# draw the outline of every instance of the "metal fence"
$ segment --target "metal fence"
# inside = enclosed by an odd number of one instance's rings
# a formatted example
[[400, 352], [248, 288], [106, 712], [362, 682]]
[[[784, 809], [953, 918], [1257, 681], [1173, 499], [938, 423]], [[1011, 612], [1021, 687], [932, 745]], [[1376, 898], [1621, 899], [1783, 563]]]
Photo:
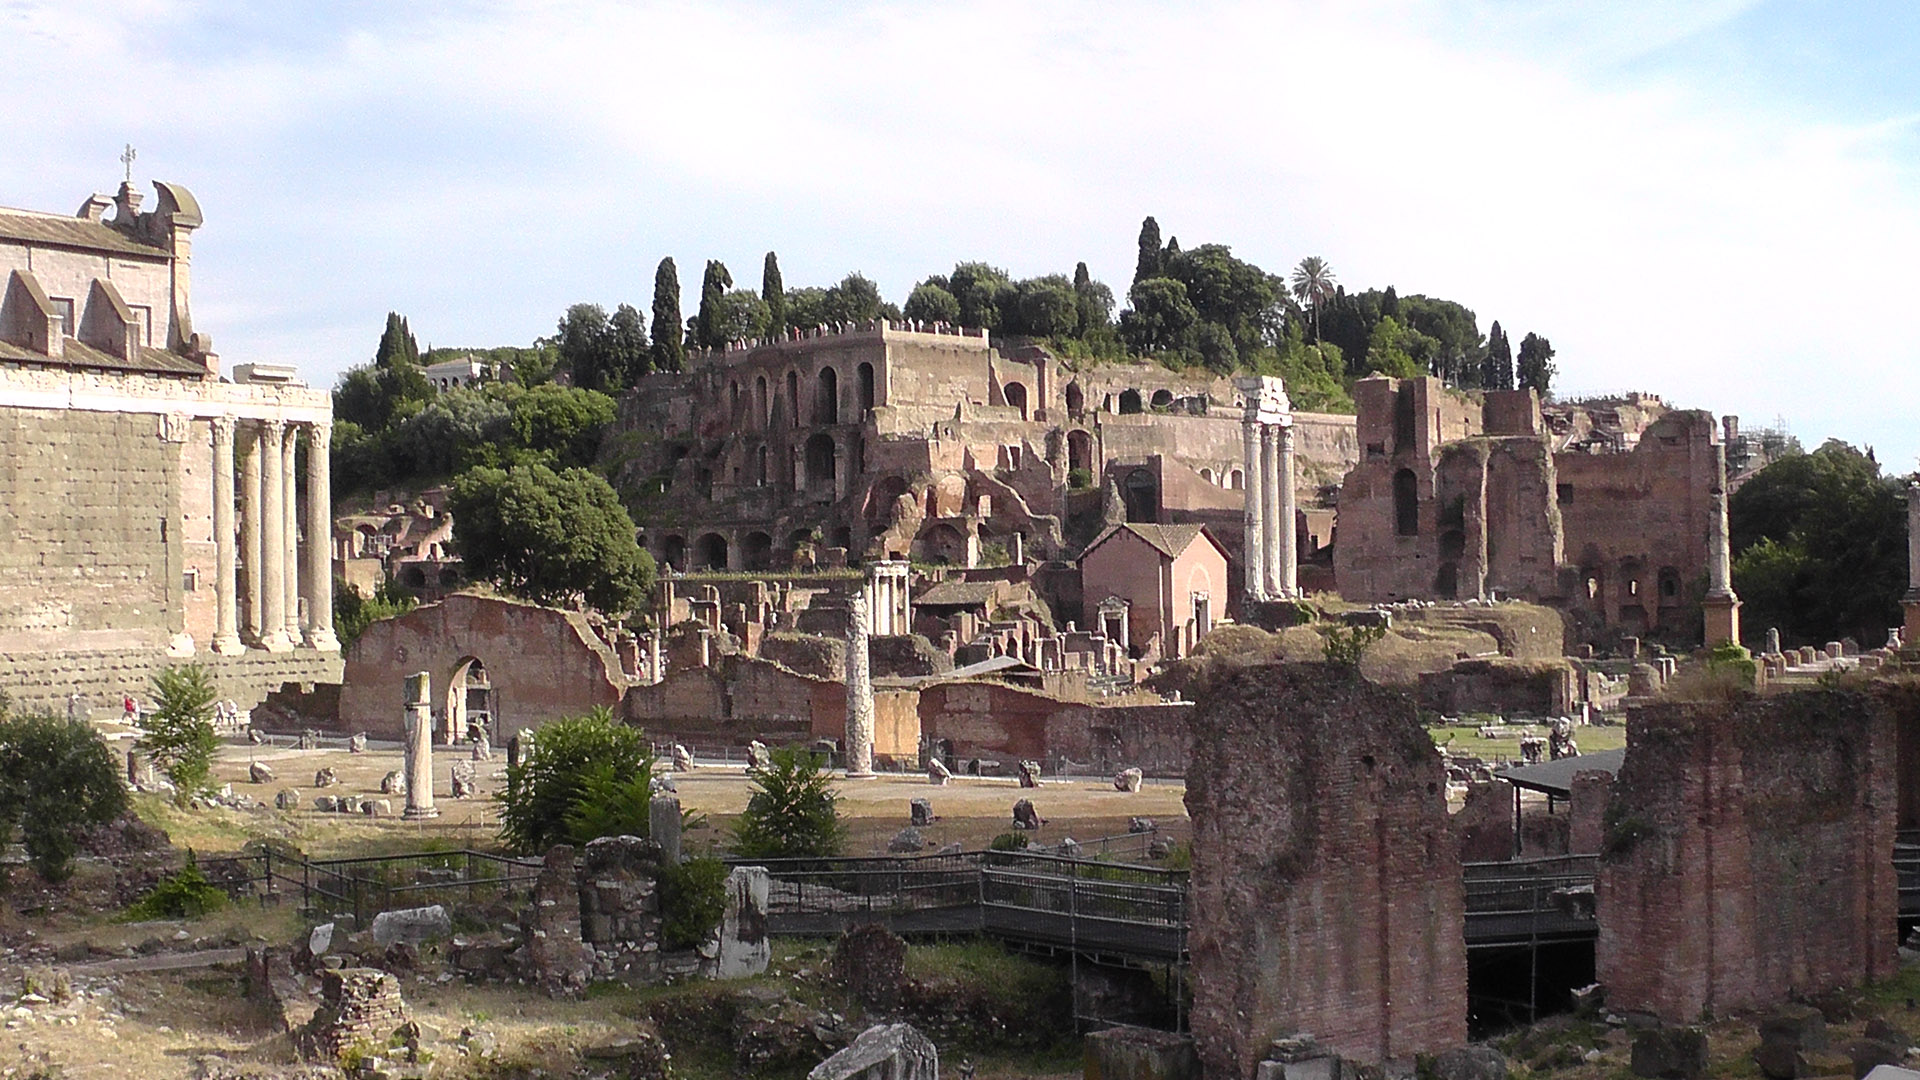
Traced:
[[268, 847], [258, 852], [199, 860], [199, 866], [206, 877], [237, 897], [255, 897], [270, 903], [295, 898], [301, 908], [322, 916], [351, 916], [357, 926], [365, 926], [380, 912], [439, 904], [517, 902], [528, 899], [543, 864], [539, 860], [517, 859], [468, 849], [338, 859], [312, 860]]
[[1598, 857], [1588, 856], [1557, 856], [1463, 865], [1466, 935], [1469, 947], [1492, 947], [1588, 937], [1597, 931], [1591, 894]]

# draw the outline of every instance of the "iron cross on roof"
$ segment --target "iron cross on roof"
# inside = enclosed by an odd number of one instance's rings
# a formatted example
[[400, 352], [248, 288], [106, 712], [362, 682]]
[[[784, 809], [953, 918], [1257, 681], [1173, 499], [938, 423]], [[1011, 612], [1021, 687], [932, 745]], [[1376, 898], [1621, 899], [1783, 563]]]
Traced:
[[119, 159], [125, 167], [125, 181], [131, 183], [131, 171], [132, 165], [137, 156], [137, 151], [128, 143]]

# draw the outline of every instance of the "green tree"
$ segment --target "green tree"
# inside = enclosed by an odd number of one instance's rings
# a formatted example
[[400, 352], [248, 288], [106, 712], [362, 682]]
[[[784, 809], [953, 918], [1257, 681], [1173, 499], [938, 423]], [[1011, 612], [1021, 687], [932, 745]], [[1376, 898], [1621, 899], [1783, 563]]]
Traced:
[[661, 260], [656, 272], [652, 311], [652, 326], [654, 370], [677, 372], [684, 367], [684, 343], [680, 291], [675, 264], [670, 256]]
[[349, 647], [375, 622], [404, 614], [417, 606], [417, 599], [390, 578], [383, 580], [370, 598], [362, 595], [357, 588], [337, 577], [334, 583], [334, 629], [343, 648]]
[[770, 250], [764, 258], [761, 297], [765, 304], [767, 312], [766, 337], [783, 338], [788, 327], [787, 312], [783, 281], [776, 254]]
[[1084, 339], [1092, 334], [1110, 327], [1115, 303], [1113, 292], [1108, 286], [1091, 278], [1086, 262], [1078, 262], [1076, 266], [1073, 287], [1076, 299], [1076, 319], [1075, 336]]
[[1075, 333], [1079, 319], [1079, 298], [1069, 280], [1060, 274], [1023, 280], [1015, 286], [1003, 328], [1007, 333], [1041, 337], [1064, 337]]
[[728, 342], [723, 325], [723, 310], [726, 293], [733, 285], [733, 279], [724, 264], [717, 260], [708, 260], [703, 277], [700, 302], [697, 314], [695, 342], [703, 348], [717, 350], [724, 349]]
[[748, 858], [830, 857], [839, 854], [846, 832], [839, 818], [837, 799], [823, 757], [798, 749], [774, 749], [767, 766], [748, 770], [755, 790], [733, 828], [735, 853]]
[[555, 468], [588, 467], [598, 456], [602, 440], [615, 418], [618, 406], [612, 397], [590, 390], [547, 383], [510, 397], [510, 419], [515, 460], [539, 461]]
[[1362, 372], [1369, 374], [1381, 374], [1396, 378], [1412, 378], [1428, 374], [1428, 359], [1438, 351], [1433, 339], [1402, 325], [1396, 318], [1384, 317], [1375, 323], [1366, 351]]
[[1157, 277], [1144, 280], [1135, 285], [1130, 294], [1131, 308], [1121, 314], [1120, 335], [1129, 346], [1142, 353], [1182, 353], [1191, 348], [1194, 328], [1199, 321], [1198, 313], [1188, 298], [1185, 285], [1173, 278]]
[[726, 341], [743, 340], [752, 341], [773, 335], [769, 329], [771, 316], [768, 306], [761, 296], [748, 289], [734, 289], [723, 297], [720, 305], [719, 328]]
[[454, 483], [449, 507], [459, 526], [452, 541], [469, 574], [536, 602], [558, 606], [578, 596], [603, 612], [618, 613], [637, 609], [652, 588], [656, 569], [651, 556], [636, 544], [634, 524], [607, 481], [586, 469], [570, 468], [557, 472], [538, 463], [509, 469], [477, 468], [462, 474]]
[[1543, 399], [1550, 395], [1552, 380], [1556, 373], [1556, 368], [1553, 362], [1554, 351], [1548, 339], [1529, 332], [1520, 345], [1517, 357], [1517, 378], [1520, 386], [1534, 389]]
[[1329, 264], [1321, 256], [1307, 256], [1301, 260], [1293, 272], [1291, 281], [1293, 294], [1298, 302], [1311, 311], [1315, 342], [1320, 340], [1320, 308], [1335, 296], [1336, 276]]
[[881, 317], [882, 300], [876, 283], [857, 272], [851, 272], [839, 283], [827, 290], [824, 299], [824, 313], [829, 323], [864, 323]]
[[1163, 254], [1160, 228], [1154, 217], [1148, 216], [1143, 220], [1138, 239], [1138, 255], [1133, 283], [1133, 287], [1137, 288], [1141, 282], [1163, 276]]
[[217, 692], [206, 668], [198, 664], [165, 667], [150, 678], [155, 709], [145, 722], [146, 733], [139, 741], [138, 748], [168, 779], [176, 789], [175, 800], [184, 803], [190, 796], [208, 787], [212, 760], [220, 745], [212, 723]]
[[644, 788], [654, 762], [642, 731], [617, 720], [609, 709], [601, 707], [586, 715], [562, 719], [542, 725], [518, 765], [508, 766], [506, 786], [499, 795], [502, 842], [516, 852], [537, 854], [575, 837], [568, 820], [595, 780], [610, 785], [638, 778]]
[[1485, 345], [1477, 327], [1477, 317], [1473, 311], [1455, 302], [1416, 294], [1399, 299], [1397, 319], [1404, 327], [1423, 336], [1417, 348], [1410, 347], [1428, 373], [1441, 378], [1451, 385], [1473, 388], [1481, 387]]
[[829, 321], [827, 313], [827, 289], [809, 286], [791, 290], [785, 293], [789, 326], [811, 329], [823, 325]]
[[1487, 337], [1486, 358], [1483, 368], [1481, 384], [1484, 389], [1510, 390], [1515, 388], [1515, 376], [1512, 354], [1508, 338], [1497, 319], [1492, 325]]
[[43, 715], [15, 716], [0, 708], [0, 845], [7, 844], [17, 828], [32, 866], [46, 882], [59, 883], [69, 878], [80, 831], [109, 823], [125, 812], [127, 801], [113, 755], [89, 723]]
[[352, 369], [344, 374], [334, 393], [336, 415], [371, 432], [383, 432], [397, 419], [403, 419], [435, 396], [418, 361], [419, 351], [404, 318], [391, 311], [371, 365]]
[[959, 301], [944, 287], [929, 280], [915, 287], [909, 297], [903, 310], [906, 318], [926, 323], [958, 324], [960, 314]]
[[1013, 294], [1013, 287], [1006, 271], [980, 262], [968, 262], [957, 265], [948, 279], [948, 288], [960, 306], [959, 325], [997, 330], [1001, 326], [1003, 297]]
[[632, 386], [652, 370], [653, 359], [644, 316], [629, 304], [621, 303], [608, 321], [606, 341], [606, 367], [621, 387]]
[[1877, 461], [1847, 444], [1833, 439], [1813, 452], [1783, 456], [1747, 480], [1729, 501], [1730, 540], [1734, 555], [1733, 584], [1744, 603], [1743, 622], [1757, 630], [1773, 625], [1794, 642], [1821, 642], [1849, 637], [1864, 643], [1877, 643], [1888, 628], [1901, 622], [1900, 599], [1906, 587], [1906, 499], [1900, 478], [1882, 477]]
[[623, 386], [625, 374], [613, 360], [608, 315], [600, 305], [583, 303], [570, 306], [558, 323], [557, 336], [560, 361], [572, 374], [574, 386], [597, 390], [616, 390]]

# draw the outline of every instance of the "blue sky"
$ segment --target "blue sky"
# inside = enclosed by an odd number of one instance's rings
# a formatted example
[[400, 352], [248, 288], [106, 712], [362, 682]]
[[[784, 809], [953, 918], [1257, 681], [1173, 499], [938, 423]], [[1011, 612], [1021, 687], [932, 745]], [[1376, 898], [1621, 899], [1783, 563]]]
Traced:
[[1761, 425], [1781, 419], [1810, 446], [1831, 435], [1874, 447], [1890, 469], [1920, 465], [1920, 339], [1908, 329], [1920, 216], [1920, 5], [1727, 2], [1133, 3], [751, 4], [546, 3], [247, 5], [156, 0], [0, 0], [0, 204], [66, 212], [118, 181], [121, 144], [137, 146], [136, 179], [186, 183], [209, 218], [195, 246], [196, 318], [227, 361], [292, 361], [320, 384], [369, 356], [387, 310], [402, 311], [425, 344], [528, 344], [575, 301], [648, 305], [654, 263], [670, 253], [689, 283], [714, 256], [755, 285], [764, 251], [778, 250], [788, 284], [826, 284], [857, 268], [899, 301], [920, 277], [978, 257], [1025, 275], [1069, 271], [1078, 259], [1124, 294], [1141, 216], [1152, 214], [1185, 245], [1215, 241], [1274, 271], [1318, 253], [1350, 288], [1391, 285], [1467, 303], [1481, 320], [1554, 340], [1565, 393], [1642, 389]]

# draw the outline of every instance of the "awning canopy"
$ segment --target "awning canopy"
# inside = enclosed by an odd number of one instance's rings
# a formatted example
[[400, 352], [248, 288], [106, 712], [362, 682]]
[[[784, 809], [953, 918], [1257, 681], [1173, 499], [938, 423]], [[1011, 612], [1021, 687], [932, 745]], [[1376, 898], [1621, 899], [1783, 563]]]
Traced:
[[1617, 774], [1624, 760], [1625, 748], [1563, 758], [1539, 764], [1515, 767], [1495, 772], [1495, 777], [1506, 780], [1518, 788], [1537, 791], [1560, 798], [1570, 797], [1571, 783], [1576, 773], [1584, 771], [1601, 771], [1612, 775]]

